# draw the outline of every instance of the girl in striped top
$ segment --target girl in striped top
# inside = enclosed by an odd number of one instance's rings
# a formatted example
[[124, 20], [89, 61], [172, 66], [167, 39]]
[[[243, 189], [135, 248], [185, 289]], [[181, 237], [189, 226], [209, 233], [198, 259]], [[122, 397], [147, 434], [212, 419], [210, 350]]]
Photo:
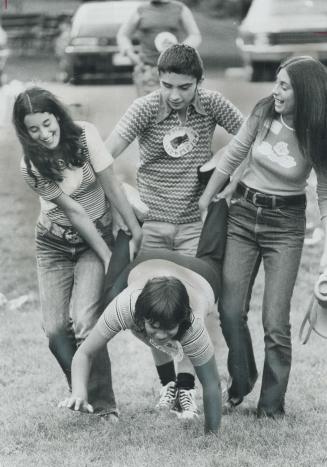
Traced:
[[[71, 385], [71, 362], [76, 349], [87, 336], [98, 318], [104, 278], [109, 266], [113, 244], [111, 204], [117, 209], [124, 219], [132, 235], [137, 250], [140, 244], [142, 235], [138, 222], [115, 176], [112, 165], [113, 159], [106, 149], [95, 127], [88, 122], [74, 122], [60, 101], [49, 91], [35, 86], [18, 95], [14, 105], [13, 122], [24, 153], [21, 169], [24, 178], [30, 187], [40, 196], [41, 212], [36, 228], [37, 268], [44, 330], [49, 340], [49, 346]], [[111, 385], [110, 361], [106, 349], [97, 356], [89, 386], [90, 395], [95, 409], [101, 414], [116, 413], [115, 400]]]

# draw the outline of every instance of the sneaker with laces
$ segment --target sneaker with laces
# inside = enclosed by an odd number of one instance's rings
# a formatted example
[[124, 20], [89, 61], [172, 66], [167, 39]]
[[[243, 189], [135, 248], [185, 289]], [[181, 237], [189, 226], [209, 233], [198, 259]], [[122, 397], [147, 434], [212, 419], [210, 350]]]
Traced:
[[161, 388], [160, 393], [160, 398], [157, 404], [156, 405], [156, 409], [163, 410], [171, 410], [174, 406], [176, 401], [177, 393], [176, 385], [175, 381], [171, 381], [166, 385]]
[[178, 389], [177, 403], [174, 410], [177, 414], [178, 418], [183, 419], [192, 419], [198, 417], [198, 409], [195, 400], [195, 389], [188, 390], [186, 389]]

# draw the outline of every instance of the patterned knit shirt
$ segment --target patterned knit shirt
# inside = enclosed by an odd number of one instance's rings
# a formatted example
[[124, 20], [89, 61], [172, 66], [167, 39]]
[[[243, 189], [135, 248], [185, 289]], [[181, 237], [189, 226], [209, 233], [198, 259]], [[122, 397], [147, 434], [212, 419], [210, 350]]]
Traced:
[[[186, 121], [182, 124], [176, 111], [170, 109], [166, 103], [162, 100], [160, 90], [155, 91], [147, 96], [136, 99], [118, 123], [115, 129], [120, 136], [129, 143], [138, 138], [140, 157], [140, 165], [138, 169], [137, 180], [141, 198], [149, 207], [147, 219], [177, 224], [190, 223], [200, 220], [198, 202], [203, 190], [198, 180], [197, 169], [209, 160], [212, 156], [211, 144], [216, 124], [222, 127], [230, 134], [236, 134], [243, 120], [242, 114], [232, 103], [218, 92], [204, 89], [199, 89], [187, 110]], [[183, 150], [178, 154], [174, 150], [179, 144]]]

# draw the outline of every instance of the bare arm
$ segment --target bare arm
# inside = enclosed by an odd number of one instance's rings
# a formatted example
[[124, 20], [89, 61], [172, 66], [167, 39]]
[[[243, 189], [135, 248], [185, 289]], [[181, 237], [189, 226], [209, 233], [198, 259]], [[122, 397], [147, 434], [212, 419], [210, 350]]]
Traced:
[[114, 173], [112, 166], [110, 166], [97, 174], [98, 177], [106, 195], [123, 218], [133, 237], [136, 252], [138, 251], [141, 244], [142, 236], [142, 231], [132, 208], [127, 199], [120, 183]]
[[199, 200], [199, 207], [202, 220], [204, 221], [207, 211], [209, 205], [216, 193], [220, 191], [228, 180], [229, 176], [228, 174], [224, 174], [216, 169], [211, 176], [209, 181], [204, 191]]
[[99, 331], [95, 328], [94, 328], [75, 354], [72, 363], [72, 396], [59, 403], [59, 407], [65, 407], [75, 411], [88, 412], [93, 413], [93, 407], [88, 402], [88, 395], [87, 388], [93, 360], [100, 349], [102, 349], [107, 343], [107, 339], [101, 335]]
[[107, 139], [106, 138], [105, 144], [107, 149], [114, 159], [118, 157], [130, 144], [129, 142], [124, 139], [118, 134], [116, 130], [113, 130]]
[[182, 23], [187, 35], [183, 42], [185, 44], [197, 48], [200, 44], [202, 39], [200, 31], [190, 10], [185, 4], [182, 11]]
[[79, 203], [63, 192], [58, 198], [51, 200], [63, 210], [73, 226], [81, 236], [89, 245], [92, 248], [102, 261], [104, 265], [105, 271], [107, 271], [109, 264], [111, 254], [107, 245], [84, 209]]
[[133, 12], [126, 22], [122, 24], [117, 34], [117, 42], [121, 53], [127, 56], [131, 59], [134, 64], [140, 64], [141, 62], [138, 54], [134, 52], [134, 48], [131, 39], [133, 35], [137, 30], [138, 25], [139, 21], [139, 17], [138, 12]]
[[205, 421], [205, 433], [217, 433], [220, 426], [222, 413], [221, 392], [220, 380], [219, 377], [215, 357], [213, 356], [206, 364], [196, 367], [195, 368], [196, 373], [202, 385], [203, 391], [203, 401]]
[[247, 165], [247, 159], [245, 159], [241, 164], [235, 171], [232, 177], [230, 182], [225, 189], [224, 189], [220, 192], [219, 192], [214, 196], [213, 201], [217, 201], [220, 199], [224, 198], [229, 206], [231, 202], [232, 197], [241, 178], [244, 172]]

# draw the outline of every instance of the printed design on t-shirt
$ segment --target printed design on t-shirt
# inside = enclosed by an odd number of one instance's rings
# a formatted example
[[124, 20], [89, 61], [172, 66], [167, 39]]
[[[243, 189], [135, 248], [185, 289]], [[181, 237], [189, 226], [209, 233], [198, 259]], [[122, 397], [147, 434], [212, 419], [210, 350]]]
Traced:
[[273, 146], [269, 143], [264, 140], [258, 147], [258, 151], [272, 161], [284, 168], [290, 168], [296, 166], [296, 161], [294, 157], [290, 155], [288, 147], [288, 143], [281, 141]]
[[177, 158], [183, 156], [191, 151], [196, 145], [199, 139], [199, 134], [193, 129], [189, 127], [176, 127], [167, 132], [163, 139], [163, 145], [166, 153], [172, 157]]

